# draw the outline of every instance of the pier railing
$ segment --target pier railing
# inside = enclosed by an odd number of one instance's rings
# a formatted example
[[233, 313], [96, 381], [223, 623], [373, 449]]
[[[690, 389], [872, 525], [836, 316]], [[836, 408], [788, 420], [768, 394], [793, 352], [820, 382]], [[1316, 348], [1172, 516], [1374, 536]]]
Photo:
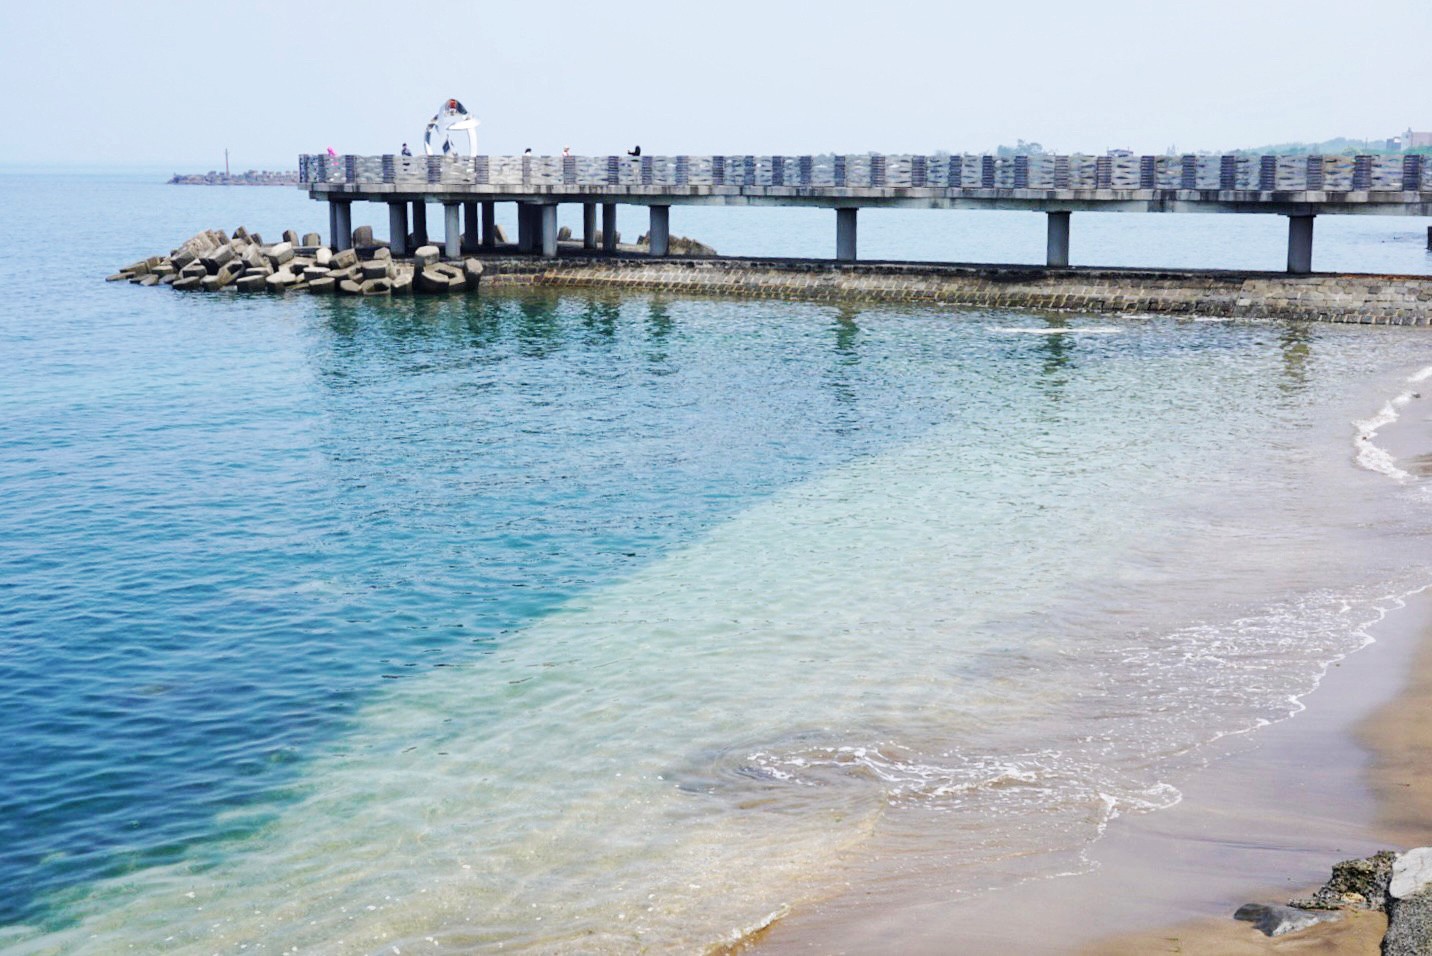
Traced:
[[1101, 156], [1083, 155], [873, 154], [844, 155], [568, 156], [300, 156], [300, 184], [390, 184], [420, 189], [427, 185], [465, 185], [522, 188], [556, 186], [595, 187], [693, 187], [896, 188], [967, 190], [1191, 190], [1281, 192], [1418, 192], [1432, 190], [1432, 166], [1421, 155], [1297, 156], [1265, 155]]

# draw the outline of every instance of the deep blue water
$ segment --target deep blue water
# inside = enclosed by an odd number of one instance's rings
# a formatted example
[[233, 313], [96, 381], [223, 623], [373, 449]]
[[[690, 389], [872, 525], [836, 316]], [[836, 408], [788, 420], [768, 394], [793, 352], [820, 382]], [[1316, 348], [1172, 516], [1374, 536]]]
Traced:
[[0, 920], [26, 919], [35, 898], [70, 882], [172, 859], [195, 841], [217, 838], [213, 817], [281, 791], [293, 768], [377, 687], [428, 669], [471, 664], [475, 646], [500, 644], [503, 634], [589, 587], [628, 571], [758, 494], [932, 423], [940, 409], [878, 379], [898, 357], [861, 361], [857, 328], [828, 310], [806, 309], [774, 353], [725, 356], [707, 350], [740, 345], [740, 331], [770, 347], [771, 334], [734, 328], [718, 343], [693, 343], [653, 301], [494, 299], [468, 306], [421, 300], [376, 310], [359, 302], [199, 302], [139, 288], [101, 286], [76, 295], [89, 309], [52, 311], [43, 327], [10, 328], [7, 426], [0, 444], [0, 623], [4, 632], [0, 838], [9, 849], [0, 868]]
[[[1061, 458], [1062, 408], [1085, 388], [1108, 395], [1109, 426], [1080, 432], [1104, 453], [1144, 437], [1121, 394], [1158, 394], [1135, 369], [1234, 371], [1228, 424], [1257, 446], [1271, 419], [1290, 429], [1319, 417], [1307, 376], [1335, 390], [1413, 358], [1381, 331], [1137, 321], [1117, 336], [1091, 316], [1067, 319], [1099, 336], [1037, 335], [1067, 321], [996, 313], [951, 317], [938, 311], [569, 295], [491, 295], [444, 302], [186, 296], [99, 281], [126, 260], [171, 247], [200, 227], [323, 230], [323, 210], [296, 191], [167, 187], [126, 177], [0, 176], [0, 231], [33, 238], [0, 249], [0, 544], [0, 922], [64, 925], [66, 898], [99, 879], [179, 861], [196, 871], [218, 864], [300, 795], [294, 784], [314, 759], [342, 754], [356, 714], [406, 680], [498, 660], [524, 629], [576, 599], [633, 576], [779, 492], [957, 425], [976, 450], [971, 489], [1006, 467], [1023, 440], [1031, 461]], [[1416, 272], [1422, 253], [1409, 223], [1333, 244], [1333, 258], [1373, 251], [1379, 267]], [[794, 252], [808, 220], [775, 217], [752, 253]], [[1186, 406], [1161, 413], [1193, 436], [1200, 421]], [[1134, 263], [1148, 248], [1137, 236], [1109, 253]], [[1024, 220], [991, 248], [1023, 248]], [[36, 244], [68, 265], [36, 263]], [[480, 728], [499, 724], [486, 712], [467, 715]]]

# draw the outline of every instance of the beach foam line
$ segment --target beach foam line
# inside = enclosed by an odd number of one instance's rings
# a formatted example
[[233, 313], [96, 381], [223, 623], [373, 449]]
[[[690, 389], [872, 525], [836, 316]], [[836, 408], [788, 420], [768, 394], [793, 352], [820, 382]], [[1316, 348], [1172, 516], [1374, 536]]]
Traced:
[[1402, 408], [1421, 395], [1415, 387], [1432, 376], [1432, 365], [1415, 373], [1407, 379], [1408, 388], [1385, 403], [1381, 410], [1370, 418], [1353, 422], [1358, 431], [1355, 440], [1357, 464], [1370, 471], [1376, 472], [1403, 483], [1413, 480], [1413, 476], [1398, 466], [1395, 457], [1374, 442], [1379, 430], [1399, 420]]

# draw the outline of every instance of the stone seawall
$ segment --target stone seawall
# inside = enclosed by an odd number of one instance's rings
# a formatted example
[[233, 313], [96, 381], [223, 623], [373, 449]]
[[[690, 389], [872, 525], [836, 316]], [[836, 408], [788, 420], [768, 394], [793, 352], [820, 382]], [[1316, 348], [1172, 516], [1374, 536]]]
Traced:
[[1432, 321], [1432, 277], [1348, 274], [1289, 275], [1285, 273], [1106, 269], [1050, 269], [1032, 266], [983, 267], [934, 264], [884, 263], [837, 264], [826, 261], [755, 259], [712, 259], [678, 260], [569, 258], [550, 260], [485, 258], [484, 288], [517, 285], [635, 290], [726, 296], [788, 298], [827, 302], [866, 301], [1078, 312], [1116, 312], [1289, 319], [1332, 322], [1428, 326]]

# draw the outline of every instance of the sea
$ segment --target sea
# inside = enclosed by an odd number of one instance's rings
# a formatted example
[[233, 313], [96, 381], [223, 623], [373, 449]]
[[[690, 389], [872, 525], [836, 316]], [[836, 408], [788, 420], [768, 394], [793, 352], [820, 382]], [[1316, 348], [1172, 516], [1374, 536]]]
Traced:
[[[129, 261], [171, 249], [202, 228], [326, 232], [326, 208], [297, 189], [170, 186], [153, 173], [0, 173], [0, 701], [0, 949], [10, 953], [722, 953], [812, 902], [836, 900], [888, 871], [938, 882], [947, 899], [979, 897], [1082, 871], [1111, 820], [1173, 808], [1222, 742], [1298, 716], [1331, 666], [1362, 648], [1432, 580], [1430, 330], [1286, 322], [531, 291], [393, 300], [183, 294], [102, 280]], [[1287, 227], [1280, 217], [1075, 215], [1075, 264], [1280, 269]], [[863, 258], [1038, 263], [1045, 231], [1037, 213], [865, 211], [859, 228]], [[733, 255], [831, 255], [835, 216], [812, 210], [675, 209], [670, 227]], [[1317, 220], [1316, 269], [1432, 274], [1424, 220], [1327, 216]], [[619, 229], [644, 232], [640, 209], [621, 207]]]

